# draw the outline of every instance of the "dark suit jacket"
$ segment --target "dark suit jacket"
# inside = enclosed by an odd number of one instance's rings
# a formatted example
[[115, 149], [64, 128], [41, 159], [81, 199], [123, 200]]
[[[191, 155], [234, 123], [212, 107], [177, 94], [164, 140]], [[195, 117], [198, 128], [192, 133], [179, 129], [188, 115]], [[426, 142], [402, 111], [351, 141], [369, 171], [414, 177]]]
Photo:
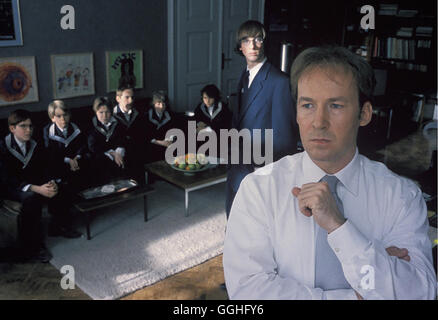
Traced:
[[74, 123], [70, 123], [67, 129], [67, 138], [64, 137], [61, 131], [54, 123], [52, 123], [43, 128], [43, 133], [44, 143], [47, 151], [49, 168], [52, 168], [57, 177], [64, 180], [71, 174], [70, 165], [64, 162], [65, 157], [66, 158], [74, 159], [76, 156], [80, 156], [79, 163], [81, 168], [88, 162], [89, 158], [89, 152], [88, 152], [86, 136]]
[[165, 154], [166, 148], [162, 146], [157, 145], [151, 142], [152, 139], [160, 140], [164, 140], [166, 138], [166, 134], [168, 130], [175, 128], [175, 124], [174, 117], [173, 113], [166, 109], [163, 114], [161, 119], [159, 119], [153, 107], [151, 107], [146, 113], [145, 131], [146, 135], [147, 146], [146, 147], [147, 149], [146, 162], [152, 162], [166, 159], [165, 158]]
[[46, 159], [43, 148], [32, 139], [27, 145], [27, 154], [23, 155], [19, 149], [17, 144], [12, 134], [10, 134], [0, 140], [0, 180], [6, 194], [17, 194], [21, 192], [23, 187], [29, 184], [40, 185], [46, 183], [56, 177], [50, 175], [48, 171], [50, 169], [46, 165]]
[[[239, 131], [243, 129], [249, 129], [251, 133], [251, 138], [254, 129], [261, 129], [263, 134], [265, 129], [273, 129], [273, 161], [276, 161], [285, 156], [296, 153], [298, 137], [298, 133], [296, 121], [296, 107], [292, 100], [289, 79], [285, 74], [266, 61], [255, 77], [251, 85], [245, 98], [241, 97], [243, 77], [247, 69], [243, 71], [238, 87], [238, 94], [240, 105], [233, 109], [232, 127]], [[245, 164], [229, 165], [227, 184], [236, 193], [243, 178], [248, 174], [254, 171], [254, 164], [244, 165]], [[242, 153], [242, 144], [239, 148], [241, 155]], [[262, 153], [264, 150], [264, 145], [262, 145]], [[262, 133], [262, 144], [264, 137]], [[239, 158], [242, 160], [242, 154]]]

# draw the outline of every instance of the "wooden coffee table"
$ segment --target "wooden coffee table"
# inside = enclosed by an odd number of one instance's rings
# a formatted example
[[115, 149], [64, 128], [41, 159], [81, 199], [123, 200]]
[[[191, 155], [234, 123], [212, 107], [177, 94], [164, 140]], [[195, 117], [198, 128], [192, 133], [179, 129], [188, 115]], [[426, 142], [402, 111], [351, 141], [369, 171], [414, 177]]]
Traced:
[[174, 169], [163, 160], [151, 163], [145, 165], [146, 173], [146, 181], [148, 181], [148, 173], [153, 174], [161, 178], [171, 184], [184, 190], [185, 194], [185, 216], [189, 216], [189, 192], [197, 190], [221, 183], [225, 182], [227, 179], [227, 169], [226, 165], [219, 165], [216, 167], [200, 172], [188, 174]]
[[119, 193], [115, 193], [107, 196], [91, 199], [84, 199], [77, 201], [79, 202], [74, 203], [74, 207], [81, 213], [85, 213], [86, 217], [86, 222], [87, 240], [91, 239], [90, 231], [90, 227], [91, 215], [93, 211], [120, 203], [138, 198], [143, 196], [144, 202], [144, 221], [147, 221], [148, 217], [147, 210], [147, 195], [155, 190], [152, 187], [148, 185], [140, 187], [136, 187], [131, 190], [127, 190], [123, 192]]

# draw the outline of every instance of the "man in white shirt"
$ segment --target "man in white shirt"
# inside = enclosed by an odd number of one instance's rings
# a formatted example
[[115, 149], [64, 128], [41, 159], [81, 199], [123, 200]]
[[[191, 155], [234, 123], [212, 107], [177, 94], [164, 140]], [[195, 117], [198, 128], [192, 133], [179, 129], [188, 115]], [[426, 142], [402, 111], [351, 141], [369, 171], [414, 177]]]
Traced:
[[297, 102], [297, 120], [305, 152], [285, 157], [247, 176], [242, 182], [233, 204], [227, 227], [223, 260], [227, 290], [231, 299], [434, 299], [436, 295], [436, 278], [432, 263], [431, 244], [428, 237], [427, 209], [420, 190], [412, 181], [396, 175], [380, 163], [372, 161], [359, 154], [356, 145], [357, 129], [370, 123], [372, 115], [372, 94], [375, 84], [373, 70], [366, 61], [342, 47], [307, 48], [295, 59], [291, 72], [291, 86], [293, 95]]

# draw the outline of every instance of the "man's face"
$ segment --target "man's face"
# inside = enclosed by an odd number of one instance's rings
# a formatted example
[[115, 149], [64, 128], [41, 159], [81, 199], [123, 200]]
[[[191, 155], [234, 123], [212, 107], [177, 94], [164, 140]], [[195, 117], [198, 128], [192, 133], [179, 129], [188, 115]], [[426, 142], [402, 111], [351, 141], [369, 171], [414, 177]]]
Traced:
[[319, 68], [317, 67], [303, 73], [298, 82], [297, 107], [297, 120], [303, 145], [312, 160], [320, 167], [328, 173], [334, 173], [340, 170], [348, 164], [354, 156], [356, 145], [356, 139], [359, 126], [365, 126], [370, 122], [372, 114], [372, 108], [370, 103], [365, 103], [360, 113], [358, 91], [356, 82], [351, 72], [339, 67]]
[[70, 114], [66, 113], [66, 112], [59, 108], [56, 108], [54, 112], [54, 115], [51, 120], [61, 129], [63, 129], [67, 127], [69, 123], [70, 119]]
[[241, 40], [240, 50], [245, 57], [247, 64], [250, 68], [263, 61], [264, 57], [264, 45], [263, 36], [259, 35], [255, 37], [247, 37]]
[[26, 120], [21, 122], [13, 126], [9, 126], [9, 128], [11, 132], [18, 140], [22, 142], [26, 142], [30, 140], [32, 136], [33, 130], [32, 121], [29, 119]]
[[117, 94], [116, 99], [120, 107], [124, 112], [128, 111], [132, 108], [134, 96], [134, 94], [133, 90], [129, 89], [125, 90], [124, 90], [120, 96], [118, 95]]
[[101, 123], [106, 124], [110, 121], [112, 113], [106, 105], [102, 105], [97, 111], [96, 114], [97, 118]]

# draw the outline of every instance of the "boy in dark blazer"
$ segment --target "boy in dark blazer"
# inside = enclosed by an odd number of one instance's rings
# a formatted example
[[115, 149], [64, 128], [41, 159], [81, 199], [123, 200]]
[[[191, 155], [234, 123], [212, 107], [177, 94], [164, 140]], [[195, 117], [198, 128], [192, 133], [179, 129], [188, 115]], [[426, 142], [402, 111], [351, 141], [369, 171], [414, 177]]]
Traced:
[[[45, 202], [56, 200], [60, 196], [58, 184], [54, 181], [54, 177], [46, 163], [44, 148], [32, 139], [33, 129], [30, 111], [18, 109], [11, 113], [8, 118], [8, 122], [10, 133], [0, 141], [0, 176], [4, 199], [16, 201], [22, 204], [19, 227], [19, 245], [24, 259], [35, 261], [47, 262], [53, 257], [45, 245], [45, 238], [41, 221], [42, 215], [42, 207]], [[63, 222], [68, 221], [67, 212], [63, 207], [49, 213], [53, 214], [51, 224], [57, 227], [60, 235], [71, 237], [78, 236]]]
[[[238, 85], [238, 103], [233, 109], [232, 128], [239, 130], [249, 129], [252, 137], [253, 129], [261, 129], [263, 133], [265, 129], [273, 129], [273, 162], [286, 155], [296, 153], [298, 134], [296, 122], [296, 108], [292, 101], [289, 80], [287, 76], [267, 61], [264, 52], [264, 43], [266, 39], [266, 32], [261, 22], [249, 20], [241, 25], [236, 36], [236, 51], [245, 57], [247, 66], [243, 72]], [[233, 200], [243, 178], [257, 168], [256, 164], [242, 164], [242, 153], [243, 147], [241, 143], [238, 148], [240, 155], [240, 163], [228, 166], [226, 209], [228, 218]], [[264, 141], [262, 141], [262, 150], [264, 150]]]
[[134, 89], [128, 86], [122, 86], [117, 89], [116, 96], [117, 106], [114, 107], [113, 114], [119, 123], [121, 128], [125, 129], [126, 147], [126, 154], [127, 170], [129, 175], [141, 184], [144, 184], [144, 174], [145, 152], [145, 139], [146, 139], [144, 127], [145, 122], [144, 113], [134, 108]]
[[48, 115], [52, 122], [43, 129], [43, 134], [44, 142], [48, 164], [56, 178], [57, 183], [65, 190], [63, 202], [65, 207], [69, 207], [75, 196], [79, 191], [85, 189], [88, 185], [88, 175], [89, 155], [87, 147], [86, 137], [78, 126], [70, 121], [71, 117], [70, 111], [66, 106], [64, 102], [60, 100], [55, 100], [48, 105]]
[[99, 97], [94, 100], [93, 107], [96, 116], [92, 118], [92, 127], [88, 135], [87, 142], [90, 155], [90, 169], [93, 174], [91, 184], [97, 186], [117, 178], [125, 177], [126, 173], [125, 166], [126, 168], [125, 159], [126, 147], [125, 132], [117, 120], [113, 116], [113, 109], [110, 100], [106, 97]]

